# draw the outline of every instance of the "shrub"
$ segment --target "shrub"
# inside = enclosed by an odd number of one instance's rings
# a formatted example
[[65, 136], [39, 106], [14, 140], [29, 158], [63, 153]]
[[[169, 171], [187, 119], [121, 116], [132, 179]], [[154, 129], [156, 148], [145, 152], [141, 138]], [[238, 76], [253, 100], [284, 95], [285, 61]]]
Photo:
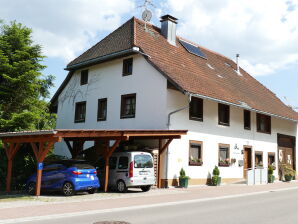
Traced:
[[268, 175], [273, 175], [274, 170], [272, 165], [269, 165], [268, 170]]
[[182, 167], [180, 171], [180, 176], [178, 177], [185, 177], [186, 176], [185, 171]]
[[220, 174], [220, 172], [218, 166], [215, 166], [214, 170], [213, 168], [213, 174], [212, 172], [213, 176], [219, 176]]

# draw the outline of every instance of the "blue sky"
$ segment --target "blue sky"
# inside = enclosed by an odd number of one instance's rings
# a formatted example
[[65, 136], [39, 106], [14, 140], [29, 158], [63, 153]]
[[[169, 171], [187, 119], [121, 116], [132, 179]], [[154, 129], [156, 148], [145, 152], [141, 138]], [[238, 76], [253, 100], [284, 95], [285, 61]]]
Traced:
[[[298, 19], [298, 0], [278, 0], [274, 1], [268, 0], [186, 0], [182, 1], [172, 0], [151, 0], [155, 6], [148, 6], [153, 14], [152, 23], [159, 26], [159, 17], [164, 14], [170, 14], [178, 18], [178, 34], [214, 51], [218, 52], [232, 59], [235, 58], [236, 53], [240, 53], [240, 65], [258, 80], [275, 93], [286, 103], [298, 107]], [[47, 67], [43, 74], [51, 74], [56, 76], [55, 87], [51, 89], [52, 96], [64, 79], [67, 73], [64, 69], [67, 63], [86, 50], [133, 16], [140, 18], [143, 8], [138, 6], [143, 4], [144, 0], [62, 0], [41, 1], [37, 0], [21, 0], [17, 1], [7, 0], [0, 0], [0, 18], [6, 22], [16, 20], [33, 29], [33, 40], [43, 46], [43, 51], [47, 58], [44, 62]]]

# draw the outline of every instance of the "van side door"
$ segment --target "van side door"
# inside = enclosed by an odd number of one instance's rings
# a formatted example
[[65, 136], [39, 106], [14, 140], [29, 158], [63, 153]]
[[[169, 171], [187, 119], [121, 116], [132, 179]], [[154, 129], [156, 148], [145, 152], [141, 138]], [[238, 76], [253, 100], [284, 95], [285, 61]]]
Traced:
[[116, 173], [117, 173], [116, 176], [117, 176], [116, 180], [123, 179], [121, 180], [126, 180], [128, 178], [128, 174], [129, 170], [128, 171], [129, 165], [129, 158], [126, 156], [120, 156], [119, 158], [118, 165]]

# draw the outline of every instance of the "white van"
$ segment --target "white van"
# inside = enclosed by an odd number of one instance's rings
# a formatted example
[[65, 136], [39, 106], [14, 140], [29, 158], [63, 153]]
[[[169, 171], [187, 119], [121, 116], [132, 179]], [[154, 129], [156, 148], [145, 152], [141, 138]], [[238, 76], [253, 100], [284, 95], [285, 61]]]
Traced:
[[[115, 189], [119, 192], [126, 192], [128, 188], [135, 188], [140, 187], [144, 192], [150, 190], [151, 186], [155, 184], [155, 179], [153, 162], [153, 158], [151, 154], [147, 152], [134, 151], [132, 152], [118, 152], [114, 153], [110, 158], [109, 165], [109, 186]], [[98, 171], [98, 175], [100, 179], [101, 186], [104, 186], [104, 167], [105, 163], [102, 157], [96, 164]]]

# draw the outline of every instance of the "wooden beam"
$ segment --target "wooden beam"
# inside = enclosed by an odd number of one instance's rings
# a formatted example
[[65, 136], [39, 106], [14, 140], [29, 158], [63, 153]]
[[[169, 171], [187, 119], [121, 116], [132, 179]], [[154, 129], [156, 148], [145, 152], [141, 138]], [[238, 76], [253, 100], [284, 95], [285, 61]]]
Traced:
[[10, 142], [19, 143], [23, 143], [40, 142], [52, 142], [50, 141], [56, 142], [60, 142], [62, 141], [62, 137], [40, 137], [42, 136], [34, 137], [28, 137], [18, 136], [16, 137], [2, 138], [2, 141], [5, 142], [9, 143]]
[[160, 150], [160, 154], [164, 152], [164, 151], [169, 145], [172, 141], [174, 139], [168, 139], [168, 140], [165, 144]]

